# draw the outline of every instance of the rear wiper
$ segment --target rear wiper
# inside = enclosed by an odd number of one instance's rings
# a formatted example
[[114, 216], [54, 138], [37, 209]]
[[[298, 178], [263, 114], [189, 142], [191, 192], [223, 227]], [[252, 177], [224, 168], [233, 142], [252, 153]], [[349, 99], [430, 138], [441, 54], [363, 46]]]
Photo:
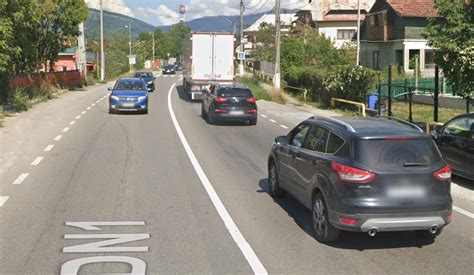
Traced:
[[410, 163], [412, 162], [408, 162], [404, 164], [403, 167], [413, 167], [424, 166], [428, 166], [428, 164], [422, 163], [414, 163], [416, 162]]

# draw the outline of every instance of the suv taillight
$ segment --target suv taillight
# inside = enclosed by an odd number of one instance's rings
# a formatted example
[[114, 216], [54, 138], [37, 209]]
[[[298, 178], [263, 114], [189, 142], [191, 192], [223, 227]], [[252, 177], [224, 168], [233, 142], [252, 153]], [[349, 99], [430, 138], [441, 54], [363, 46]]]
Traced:
[[250, 103], [256, 103], [256, 98], [254, 97], [250, 97], [252, 98], [247, 98], [247, 102]]
[[227, 102], [227, 98], [218, 96], [218, 97], [215, 98], [215, 101], [218, 103], [222, 103]]
[[451, 179], [451, 167], [450, 165], [446, 165], [445, 167], [437, 171], [433, 174], [437, 179], [442, 181], [446, 181]]
[[375, 179], [376, 175], [374, 173], [367, 171], [348, 166], [334, 162], [332, 162], [331, 165], [332, 169], [334, 169], [338, 174], [340, 180], [345, 182], [362, 183], [366, 183], [371, 181]]

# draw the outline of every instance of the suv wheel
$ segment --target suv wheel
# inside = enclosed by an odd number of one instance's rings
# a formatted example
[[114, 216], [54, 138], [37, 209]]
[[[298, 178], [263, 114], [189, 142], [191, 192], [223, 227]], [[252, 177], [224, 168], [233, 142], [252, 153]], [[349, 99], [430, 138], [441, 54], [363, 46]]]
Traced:
[[207, 119], [208, 123], [212, 125], [215, 124], [215, 120], [214, 118], [213, 111], [212, 107], [211, 107], [208, 112], [206, 118], [207, 116]]
[[268, 176], [269, 194], [273, 197], [280, 197], [284, 195], [284, 191], [279, 185], [278, 177], [276, 167], [273, 160], [270, 163], [268, 171]]
[[330, 223], [329, 218], [327, 207], [323, 197], [321, 193], [317, 193], [315, 197], [313, 203], [312, 214], [314, 233], [315, 238], [320, 242], [324, 243], [336, 241], [340, 232], [340, 230], [336, 228]]

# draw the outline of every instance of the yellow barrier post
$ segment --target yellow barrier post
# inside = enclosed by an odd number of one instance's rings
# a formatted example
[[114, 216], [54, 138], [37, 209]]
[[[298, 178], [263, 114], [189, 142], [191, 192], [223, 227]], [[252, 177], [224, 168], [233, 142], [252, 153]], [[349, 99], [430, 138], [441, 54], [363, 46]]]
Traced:
[[354, 105], [358, 107], [359, 113], [360, 111], [365, 118], [366, 115], [365, 108], [365, 104], [363, 103], [351, 101], [343, 99], [335, 98], [331, 98], [331, 105], [334, 109], [335, 107], [335, 103], [336, 101], [348, 104]]

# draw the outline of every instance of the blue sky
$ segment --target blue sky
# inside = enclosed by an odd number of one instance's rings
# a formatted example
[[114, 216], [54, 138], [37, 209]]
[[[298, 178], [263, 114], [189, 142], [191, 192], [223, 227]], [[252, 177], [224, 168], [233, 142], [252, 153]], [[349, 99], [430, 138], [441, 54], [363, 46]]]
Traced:
[[[134, 17], [156, 26], [173, 24], [179, 22], [179, 15], [178, 10], [179, 4], [185, 4], [187, 9], [185, 19], [190, 20], [206, 16], [227, 15], [239, 15], [239, 6], [240, 0], [104, 0], [104, 9]], [[268, 11], [274, 7], [274, 0], [243, 0], [246, 7], [246, 14]], [[291, 9], [301, 7], [308, 3], [308, 0], [282, 0], [282, 7]], [[98, 8], [98, 4], [99, 0], [85, 0], [89, 7]]]

